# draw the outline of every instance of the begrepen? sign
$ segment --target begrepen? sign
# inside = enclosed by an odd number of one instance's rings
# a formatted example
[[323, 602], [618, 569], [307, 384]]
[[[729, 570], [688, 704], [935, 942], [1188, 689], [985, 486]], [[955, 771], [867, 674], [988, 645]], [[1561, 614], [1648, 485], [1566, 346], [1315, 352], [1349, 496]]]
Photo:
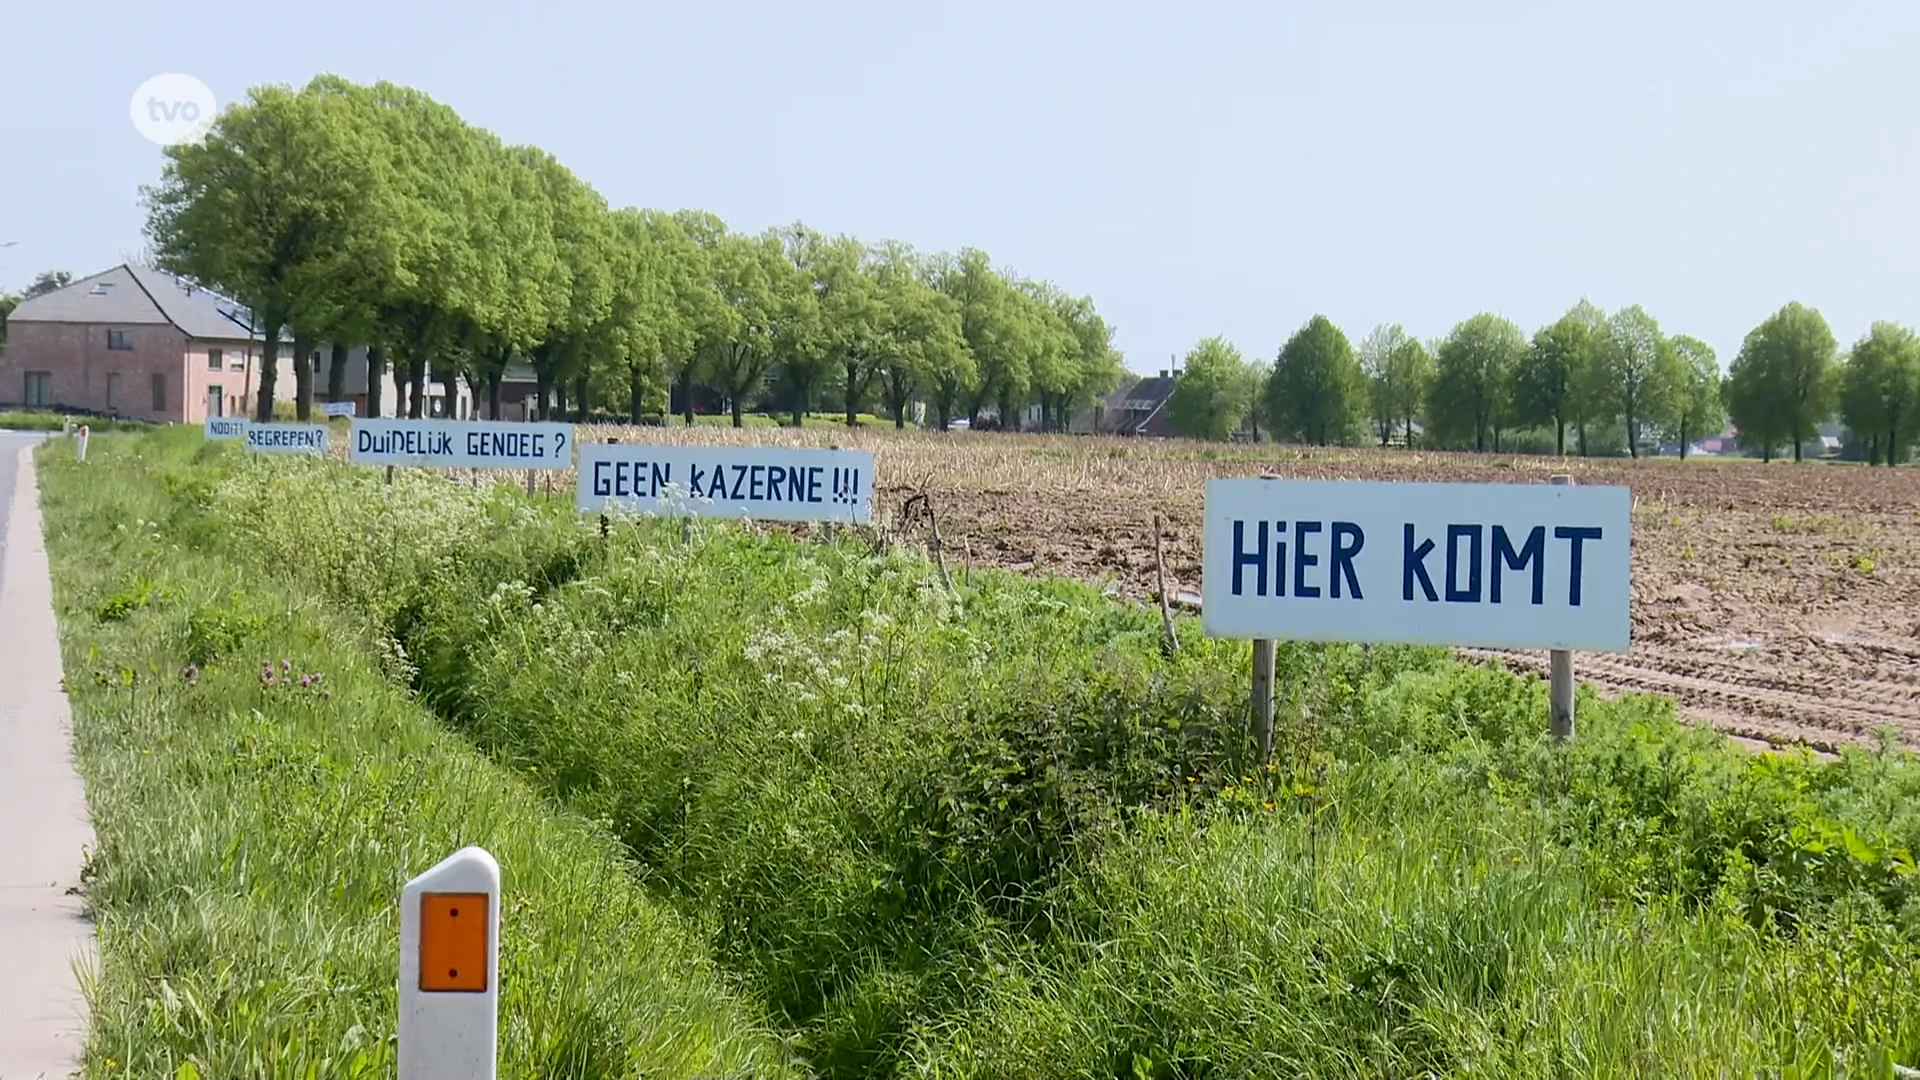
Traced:
[[667, 516], [696, 516], [867, 524], [870, 520], [874, 481], [874, 457], [870, 452], [845, 450], [715, 447], [588, 443], [581, 448], [576, 505], [584, 513], [614, 509]]
[[323, 424], [272, 423], [260, 424], [248, 424], [242, 434], [247, 452], [293, 454], [325, 454], [329, 444], [329, 428]]
[[207, 417], [204, 423], [203, 433], [205, 438], [211, 440], [238, 440], [243, 438], [249, 426], [249, 420], [244, 417]]
[[356, 464], [415, 466], [450, 468], [562, 469], [572, 464], [574, 435], [571, 424], [496, 421], [423, 420], [355, 418], [351, 426], [348, 460]]
[[1203, 626], [1208, 635], [1224, 637], [1624, 652], [1630, 644], [1629, 546], [1630, 492], [1624, 487], [1246, 479], [1215, 479], [1207, 485], [1203, 547]]

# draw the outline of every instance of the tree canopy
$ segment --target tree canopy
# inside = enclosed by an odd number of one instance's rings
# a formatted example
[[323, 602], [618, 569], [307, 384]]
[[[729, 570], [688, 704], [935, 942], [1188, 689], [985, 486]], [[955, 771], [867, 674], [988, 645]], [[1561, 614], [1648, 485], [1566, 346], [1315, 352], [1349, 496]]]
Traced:
[[1167, 404], [1169, 420], [1175, 431], [1193, 439], [1226, 440], [1248, 414], [1250, 408], [1248, 366], [1238, 349], [1221, 337], [1215, 336], [1200, 341], [1187, 355]]

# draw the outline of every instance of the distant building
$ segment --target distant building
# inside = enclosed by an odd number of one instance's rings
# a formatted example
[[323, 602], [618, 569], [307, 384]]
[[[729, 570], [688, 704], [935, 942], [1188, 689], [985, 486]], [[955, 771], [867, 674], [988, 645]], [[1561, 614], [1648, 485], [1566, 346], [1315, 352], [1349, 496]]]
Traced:
[[1176, 371], [1161, 369], [1156, 376], [1143, 378], [1128, 374], [1113, 392], [1074, 418], [1069, 430], [1088, 433], [1170, 437], [1176, 435], [1166, 407], [1179, 377]]
[[[153, 268], [130, 263], [119, 265], [22, 303], [7, 318], [6, 350], [0, 357], [0, 406], [76, 411], [158, 422], [200, 423], [209, 416], [250, 415], [254, 410], [265, 338], [246, 306], [186, 279]], [[274, 399], [290, 403], [296, 398], [296, 365], [312, 365], [315, 403], [325, 400], [332, 348], [324, 342], [304, 359], [295, 357], [292, 337], [282, 330], [277, 350]], [[428, 379], [426, 415], [464, 418], [475, 415], [473, 395], [458, 376]], [[354, 347], [347, 358], [344, 398], [355, 402], [358, 415], [368, 415], [366, 348]], [[523, 414], [522, 400], [533, 392], [532, 370], [515, 364], [502, 386], [502, 415]], [[380, 412], [391, 417], [397, 398], [390, 364]]]
[[[251, 325], [251, 314], [232, 300], [152, 268], [125, 263], [22, 303], [7, 318], [7, 347], [0, 359], [0, 405], [84, 411], [144, 420], [199, 423], [207, 416], [244, 414], [265, 340]], [[291, 342], [285, 335], [277, 392], [293, 396]]]

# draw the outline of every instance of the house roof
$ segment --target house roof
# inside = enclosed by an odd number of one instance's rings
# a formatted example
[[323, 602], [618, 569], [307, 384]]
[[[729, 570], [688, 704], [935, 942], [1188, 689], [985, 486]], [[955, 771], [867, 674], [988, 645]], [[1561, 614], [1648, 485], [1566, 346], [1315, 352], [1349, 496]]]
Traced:
[[[124, 263], [18, 305], [7, 321], [134, 325], [141, 324], [172, 324], [192, 338], [223, 340], [263, 339], [264, 335], [247, 327], [251, 314], [244, 305], [189, 281], [150, 267]], [[292, 340], [283, 329], [281, 341]]]

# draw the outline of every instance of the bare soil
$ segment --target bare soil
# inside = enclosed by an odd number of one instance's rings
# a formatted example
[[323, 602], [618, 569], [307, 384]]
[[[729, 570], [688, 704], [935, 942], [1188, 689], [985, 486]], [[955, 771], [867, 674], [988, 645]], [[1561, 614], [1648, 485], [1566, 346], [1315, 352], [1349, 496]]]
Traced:
[[[877, 452], [882, 520], [896, 520], [907, 496], [924, 488], [933, 494], [949, 556], [969, 564], [1083, 578], [1134, 600], [1154, 597], [1155, 513], [1164, 515], [1170, 592], [1199, 594], [1204, 479], [1267, 472], [1287, 477], [1531, 483], [1568, 472], [1579, 484], [1623, 484], [1633, 490], [1633, 646], [1626, 654], [1580, 654], [1575, 671], [1602, 689], [1672, 696], [1686, 716], [1747, 738], [1831, 749], [1843, 744], [1873, 744], [1883, 729], [1904, 744], [1920, 748], [1920, 470], [1736, 460], [1594, 460], [1374, 450], [1307, 450], [1289, 446], [1229, 447], [1174, 441], [977, 434], [934, 436], [823, 429], [800, 431], [650, 431], [651, 439], [860, 446]], [[1476, 653], [1519, 668], [1545, 669], [1546, 655]], [[633, 429], [606, 429], [630, 441]]]

